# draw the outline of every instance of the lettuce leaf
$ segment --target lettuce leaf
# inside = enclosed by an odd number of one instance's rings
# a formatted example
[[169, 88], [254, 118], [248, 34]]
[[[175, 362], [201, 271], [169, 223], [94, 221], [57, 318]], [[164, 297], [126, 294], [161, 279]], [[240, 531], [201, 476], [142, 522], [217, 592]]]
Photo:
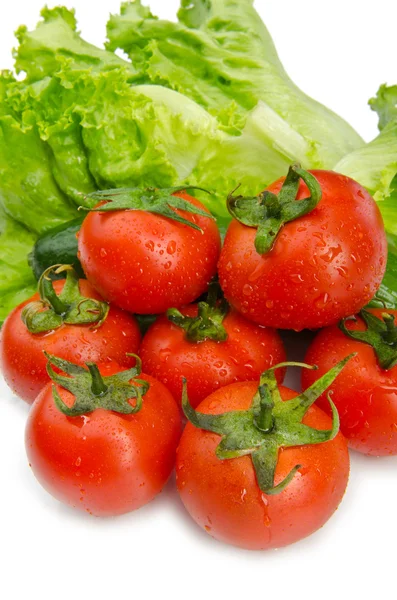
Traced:
[[97, 69], [102, 70], [123, 67], [128, 68], [132, 79], [137, 75], [133, 66], [111, 52], [98, 48], [82, 39], [77, 30], [75, 11], [60, 6], [52, 9], [45, 7], [41, 12], [42, 19], [38, 24], [36, 30], [28, 31], [26, 27], [22, 26], [17, 30], [16, 35], [19, 42], [19, 48], [14, 52], [15, 58], [15, 68], [17, 73], [24, 72], [29, 82], [39, 81], [58, 72], [63, 67], [68, 64], [74, 69]]
[[0, 204], [9, 215], [32, 231], [40, 234], [74, 217], [75, 209], [70, 206], [66, 197], [57, 186], [53, 178], [51, 170], [51, 159], [49, 150], [41, 140], [35, 126], [25, 126], [18, 115], [6, 105], [5, 98], [7, 89], [14, 81], [11, 75], [3, 72], [0, 76]]
[[36, 236], [6, 214], [0, 205], [0, 326], [10, 311], [19, 303], [23, 301], [34, 293], [37, 288], [37, 283], [29, 266], [27, 260], [27, 256], [36, 240]]
[[307, 159], [313, 167], [330, 167], [347, 153], [361, 146], [363, 142], [356, 132], [344, 121], [332, 112], [300, 91], [287, 75], [279, 59], [270, 35], [253, 6], [253, 0], [183, 0], [177, 24], [158, 19], [139, 1], [122, 4], [120, 15], [111, 16], [107, 29], [109, 50], [120, 48], [129, 55], [142, 80], [173, 89], [192, 99], [218, 118], [229, 131], [241, 130], [248, 113], [261, 102], [306, 141], [310, 149]]

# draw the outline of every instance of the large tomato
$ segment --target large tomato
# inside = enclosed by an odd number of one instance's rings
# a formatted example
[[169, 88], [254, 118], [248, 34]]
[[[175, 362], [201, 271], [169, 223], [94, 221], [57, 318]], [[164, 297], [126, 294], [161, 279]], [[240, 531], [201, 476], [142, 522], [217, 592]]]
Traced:
[[[234, 219], [229, 227], [219, 262], [219, 278], [226, 297], [233, 306], [248, 318], [262, 325], [297, 330], [308, 328], [314, 329], [336, 323], [342, 318], [357, 312], [371, 300], [380, 285], [386, 268], [387, 252], [387, 242], [380, 212], [375, 202], [364, 188], [352, 179], [331, 171], [311, 171], [321, 189], [322, 197], [318, 204], [308, 213], [288, 222], [278, 219], [276, 228], [272, 232], [273, 218], [253, 220], [265, 231], [272, 242], [265, 253], [259, 253], [256, 248], [258, 227], [250, 227]], [[297, 198], [289, 203], [290, 212], [295, 211], [298, 203], [308, 196], [308, 186], [300, 180]], [[285, 210], [274, 199], [281, 189], [286, 178], [282, 178], [268, 188], [277, 210]], [[236, 203], [243, 213], [244, 199], [237, 198]], [[261, 208], [263, 213], [271, 215], [273, 208]], [[258, 200], [255, 205], [248, 203], [258, 211]], [[276, 236], [279, 224], [281, 228]]]
[[[350, 338], [335, 325], [321, 331], [313, 341], [306, 355], [306, 361], [318, 365], [318, 371], [303, 372], [302, 379], [305, 386], [310, 385], [319, 377], [346, 355], [355, 352], [356, 356], [346, 367], [344, 371], [332, 385], [332, 398], [336, 405], [340, 414], [341, 430], [348, 440], [350, 447], [362, 453], [376, 456], [387, 455], [397, 455], [397, 366], [381, 365], [380, 361], [372, 345]], [[349, 332], [363, 334], [369, 327], [359, 315], [355, 320], [346, 320], [345, 327]], [[397, 361], [396, 334], [394, 345], [385, 341], [386, 353], [391, 356], [390, 365]], [[376, 309], [368, 312], [383, 323], [383, 316], [388, 314], [397, 317], [397, 311]], [[327, 409], [326, 397], [321, 397], [318, 402], [321, 407]], [[387, 330], [385, 326], [384, 330], [387, 335]], [[393, 351], [395, 356], [393, 361]]]
[[[245, 429], [231, 428], [230, 440], [222, 440], [224, 456], [222, 460], [217, 455], [221, 438], [215, 431], [205, 431], [199, 423], [188, 423], [182, 436], [177, 453], [176, 471], [178, 491], [185, 506], [197, 524], [218, 540], [249, 549], [268, 549], [290, 544], [316, 531], [327, 521], [338, 507], [347, 486], [349, 470], [349, 456], [346, 442], [341, 434], [322, 444], [281, 448], [278, 455], [258, 461], [272, 470], [273, 460], [277, 462], [274, 479], [275, 486], [286, 480], [290, 482], [278, 493], [262, 491], [254, 464], [254, 455], [250, 456], [251, 436], [246, 440], [247, 446], [240, 444], [239, 431], [246, 435]], [[252, 381], [232, 384], [215, 392], [202, 402], [197, 409], [202, 415], [230, 415], [230, 411], [247, 411], [257, 390], [257, 384]], [[303, 419], [304, 424], [317, 430], [330, 430], [332, 421], [319, 407], [311, 406]], [[286, 401], [296, 397], [297, 393], [285, 387], [280, 387], [281, 398]], [[247, 419], [246, 425], [251, 432], [252, 420]], [[274, 441], [273, 437], [269, 442], [271, 448]], [[233, 448], [237, 450], [233, 459]]]
[[[156, 314], [164, 312], [169, 308], [192, 302], [205, 292], [216, 270], [220, 249], [220, 235], [216, 224], [209, 213], [199, 201], [183, 192], [168, 197], [185, 201], [184, 210], [175, 207], [169, 199], [165, 202], [168, 209], [161, 213], [144, 210], [112, 210], [108, 212], [91, 212], [84, 221], [79, 234], [79, 257], [87, 277], [104, 298], [131, 312], [141, 314]], [[199, 229], [177, 221], [175, 217], [182, 217]], [[109, 202], [100, 207], [111, 209], [119, 204]], [[195, 214], [187, 210], [199, 209], [200, 214]], [[152, 191], [152, 195], [164, 193]]]
[[[212, 392], [233, 382], [242, 381], [259, 380], [262, 371], [286, 360], [286, 354], [281, 338], [275, 330], [258, 326], [248, 321], [232, 309], [222, 321], [222, 328], [226, 338], [222, 340], [211, 339], [211, 330], [203, 341], [189, 341], [185, 330], [165, 316], [159, 317], [146, 334], [141, 344], [140, 353], [144, 370], [164, 383], [179, 402], [182, 394], [182, 376], [188, 380], [190, 403], [195, 407]], [[191, 305], [180, 309], [180, 313], [185, 317], [196, 318], [198, 313], [198, 305]], [[279, 382], [283, 380], [286, 369], [281, 369], [277, 371]]]
[[[46, 490], [59, 500], [73, 507], [97, 516], [113, 516], [137, 509], [153, 499], [162, 489], [174, 467], [175, 453], [181, 430], [180, 412], [169, 391], [159, 382], [149, 376], [139, 375], [139, 382], [130, 382], [142, 389], [142, 383], [148, 382], [150, 388], [144, 395], [141, 409], [132, 414], [121, 414], [115, 402], [113, 410], [97, 408], [90, 412], [82, 412], [75, 416], [66, 416], [55, 404], [51, 383], [44, 388], [33, 405], [29, 415], [26, 430], [26, 448], [30, 465], [36, 477]], [[122, 371], [121, 367], [112, 362], [99, 367], [104, 380]], [[76, 399], [69, 391], [57, 385], [56, 389], [62, 401], [70, 408]], [[137, 399], [124, 397], [125, 404], [119, 409], [135, 405]], [[83, 392], [82, 402], [87, 402], [87, 394]], [[102, 403], [108, 402], [106, 395], [102, 394]], [[121, 387], [127, 389], [125, 380]]]
[[[31, 404], [49, 380], [46, 370], [46, 359], [43, 350], [79, 364], [91, 361], [96, 362], [116, 361], [121, 365], [127, 367], [134, 365], [135, 359], [126, 353], [136, 353], [140, 343], [140, 331], [135, 318], [111, 304], [105, 320], [98, 327], [93, 324], [62, 324], [55, 329], [39, 333], [31, 333], [22, 320], [22, 313], [27, 305], [38, 302], [40, 297], [36, 294], [11, 312], [4, 323], [0, 335], [0, 365], [4, 378], [14, 393]], [[79, 284], [81, 295], [96, 300], [102, 299], [87, 280], [80, 280]], [[64, 280], [54, 281], [55, 292], [59, 294], [63, 290]]]

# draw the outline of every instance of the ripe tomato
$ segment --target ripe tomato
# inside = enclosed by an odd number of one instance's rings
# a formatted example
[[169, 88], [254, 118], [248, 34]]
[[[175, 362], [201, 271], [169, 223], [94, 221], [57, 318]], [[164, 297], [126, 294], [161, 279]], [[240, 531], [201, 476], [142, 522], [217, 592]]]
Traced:
[[[304, 386], [310, 385], [343, 357], [353, 352], [357, 353], [356, 357], [347, 365], [344, 371], [332, 385], [332, 399], [337, 407], [340, 415], [341, 429], [352, 449], [370, 455], [380, 456], [397, 454], [397, 365], [387, 370], [381, 367], [374, 349], [368, 344], [348, 338], [337, 326], [330, 326], [319, 333], [310, 346], [306, 356], [306, 361], [319, 367], [317, 371], [304, 372], [302, 376]], [[351, 331], [366, 331], [366, 326], [362, 318], [358, 316], [356, 321], [346, 320], [346, 328]], [[369, 312], [379, 318], [386, 313], [397, 317], [397, 310], [374, 309]], [[321, 407], [327, 409], [325, 397], [321, 397], [318, 402]]]
[[[140, 342], [140, 332], [135, 317], [111, 305], [107, 317], [99, 327], [91, 325], [76, 325], [64, 324], [52, 331], [35, 334], [29, 332], [21, 317], [24, 308], [30, 303], [39, 300], [39, 294], [34, 296], [14, 309], [7, 318], [2, 327], [0, 337], [0, 363], [3, 375], [7, 383], [14, 393], [29, 403], [33, 402], [41, 390], [49, 381], [46, 369], [47, 361], [42, 351], [45, 351], [76, 363], [83, 364], [90, 361], [99, 362], [114, 360], [123, 366], [128, 367], [134, 365], [135, 359], [126, 353], [137, 353]], [[80, 292], [87, 297], [100, 300], [100, 296], [86, 280], [79, 280]], [[54, 281], [54, 290], [59, 294], [64, 286], [64, 280]]]
[[[175, 453], [181, 431], [181, 424], [179, 410], [169, 391], [151, 376], [139, 375], [140, 381], [148, 382], [150, 386], [143, 398], [142, 408], [134, 414], [120, 414], [114, 410], [96, 409], [92, 412], [71, 417], [64, 414], [55, 406], [51, 383], [44, 388], [33, 405], [29, 415], [26, 430], [26, 450], [33, 473], [46, 490], [60, 501], [96, 516], [112, 516], [135, 510], [152, 500], [162, 489], [169, 477], [175, 462]], [[100, 366], [101, 375], [110, 377], [122, 370], [115, 362]], [[64, 403], [71, 407], [75, 396], [57, 384], [56, 389]]]
[[[184, 329], [170, 321], [165, 315], [161, 317], [152, 325], [142, 341], [140, 352], [144, 371], [155, 377], [166, 385], [176, 399], [180, 402], [182, 391], [182, 376], [188, 380], [189, 396], [192, 406], [196, 407], [202, 400], [217, 389], [233, 382], [259, 380], [262, 371], [286, 360], [286, 353], [281, 339], [275, 330], [261, 327], [249, 322], [233, 309], [227, 314], [222, 323], [227, 336], [226, 341], [216, 341], [209, 339], [195, 343], [187, 340]], [[191, 305], [180, 309], [183, 316], [196, 317], [198, 313], [198, 305]], [[281, 383], [285, 374], [285, 368], [277, 371], [278, 379]]]
[[[285, 546], [309, 535], [321, 527], [331, 516], [339, 505], [347, 486], [349, 470], [349, 457], [346, 442], [341, 434], [323, 444], [292, 447], [280, 450], [275, 476], [276, 485], [285, 478], [298, 463], [299, 469], [284, 491], [276, 495], [266, 495], [259, 487], [251, 456], [247, 455], [220, 461], [215, 452], [220, 440], [220, 435], [195, 427], [188, 422], [181, 439], [177, 453], [176, 470], [178, 491], [186, 508], [197, 524], [218, 540], [249, 549], [266, 549]], [[199, 405], [198, 410], [202, 413], [215, 415], [233, 411], [248, 410], [258, 386], [253, 381], [232, 384], [213, 393]], [[313, 405], [302, 420], [304, 424], [321, 430], [330, 429], [331, 419], [320, 409]], [[283, 401], [296, 397], [298, 393], [281, 386], [280, 390]]]
[[[380, 285], [386, 268], [387, 252], [387, 243], [382, 219], [377, 205], [365, 189], [352, 179], [331, 171], [311, 171], [321, 187], [322, 198], [315, 208], [305, 215], [286, 223], [279, 232], [270, 251], [262, 255], [255, 248], [257, 229], [233, 220], [228, 230], [219, 263], [219, 279], [226, 297], [233, 306], [248, 318], [259, 324], [272, 327], [299, 330], [306, 328], [314, 329], [336, 323], [342, 318], [357, 312], [371, 300]], [[308, 196], [308, 187], [300, 180], [297, 199], [301, 200]], [[267, 189], [275, 195], [279, 192], [286, 178], [282, 178]]]
[[[169, 212], [181, 216], [199, 227], [201, 231], [167, 217], [142, 210], [120, 210], [109, 212], [91, 212], [84, 221], [79, 234], [79, 257], [87, 277], [104, 298], [131, 312], [141, 314], [156, 314], [164, 312], [171, 307], [191, 303], [205, 291], [216, 270], [220, 249], [220, 236], [216, 223], [212, 218], [176, 209]], [[209, 213], [199, 201], [184, 193], [178, 193], [173, 196], [183, 199], [191, 206]]]

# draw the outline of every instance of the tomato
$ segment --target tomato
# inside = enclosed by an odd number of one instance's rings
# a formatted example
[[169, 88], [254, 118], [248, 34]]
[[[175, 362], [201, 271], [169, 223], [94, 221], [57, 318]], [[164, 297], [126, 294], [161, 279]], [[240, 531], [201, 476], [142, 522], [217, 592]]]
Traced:
[[[52, 390], [52, 384], [48, 384], [39, 395], [31, 409], [26, 428], [26, 450], [33, 473], [46, 490], [62, 503], [97, 516], [112, 516], [135, 510], [152, 500], [161, 490], [171, 474], [175, 461], [175, 453], [181, 431], [181, 424], [179, 410], [169, 391], [159, 382], [150, 376], [140, 375], [138, 380], [149, 383], [150, 387], [143, 397], [142, 408], [134, 414], [121, 414], [115, 411], [98, 408], [89, 413], [71, 417], [64, 414], [55, 405]], [[100, 366], [102, 377], [110, 376], [123, 370], [115, 362]], [[57, 384], [56, 389], [64, 403], [69, 407], [73, 405], [74, 395]]]
[[187, 205], [208, 213], [208, 217], [183, 210], [170, 210], [171, 214], [183, 216], [187, 221], [198, 226], [201, 231], [167, 217], [142, 210], [120, 210], [109, 212], [91, 212], [84, 221], [79, 234], [79, 257], [87, 277], [104, 298], [131, 312], [141, 314], [156, 314], [164, 312], [170, 307], [183, 305], [192, 302], [205, 292], [211, 279], [216, 271], [220, 248], [220, 235], [216, 224], [207, 210], [198, 200], [182, 192], [173, 196], [185, 200]]
[[[142, 360], [144, 370], [164, 383], [176, 399], [180, 401], [182, 390], [182, 376], [188, 380], [190, 402], [195, 407], [214, 390], [237, 381], [258, 380], [264, 370], [286, 360], [286, 355], [281, 338], [275, 330], [261, 327], [246, 320], [237, 311], [231, 310], [222, 321], [227, 337], [226, 341], [216, 341], [209, 339], [195, 343], [188, 340], [183, 328], [173, 323], [165, 316], [160, 317], [151, 327], [143, 339], [139, 353]], [[191, 305], [181, 309], [182, 315], [195, 318], [198, 313], [198, 305]], [[277, 371], [279, 381], [284, 380], [285, 368]]]
[[[317, 206], [305, 215], [284, 224], [277, 236], [271, 249], [266, 253], [260, 255], [256, 249], [257, 228], [247, 226], [234, 219], [229, 227], [219, 262], [219, 279], [226, 297], [231, 304], [249, 319], [264, 326], [300, 330], [306, 328], [315, 329], [336, 323], [342, 318], [357, 312], [370, 301], [379, 287], [385, 271], [387, 258], [387, 243], [382, 219], [377, 205], [365, 189], [352, 179], [334, 172], [317, 170], [309, 172], [317, 179], [322, 191], [322, 197]], [[297, 198], [300, 201], [308, 195], [308, 187], [300, 180]], [[279, 193], [285, 178], [281, 178], [267, 189], [274, 194]]]
[[[348, 338], [337, 326], [330, 326], [319, 333], [310, 346], [305, 359], [309, 363], [318, 365], [318, 371], [304, 371], [302, 379], [305, 386], [312, 384], [315, 380], [345, 356], [353, 352], [357, 353], [356, 357], [347, 365], [344, 371], [332, 385], [332, 399], [336, 405], [340, 414], [341, 430], [346, 437], [351, 448], [365, 454], [378, 456], [397, 455], [397, 365], [387, 370], [381, 367], [374, 349], [368, 344]], [[364, 332], [367, 327], [362, 319], [358, 316], [356, 321], [346, 320], [346, 328], [353, 332]], [[368, 312], [379, 318], [386, 313], [397, 317], [397, 310], [374, 309]], [[321, 407], [327, 408], [326, 398], [322, 396], [318, 402]]]
[[[177, 453], [176, 470], [178, 491], [186, 508], [194, 520], [212, 536], [221, 541], [251, 550], [275, 548], [290, 544], [309, 535], [324, 525], [338, 507], [347, 486], [349, 470], [349, 457], [346, 442], [341, 434], [324, 444], [290, 447], [283, 449], [279, 453], [275, 476], [275, 484], [284, 480], [295, 466], [299, 464], [299, 469], [286, 488], [277, 495], [263, 493], [259, 487], [251, 456], [246, 455], [224, 460], [219, 459], [215, 453], [221, 437], [215, 433], [198, 428], [188, 422], [181, 439]], [[257, 384], [252, 381], [232, 384], [213, 393], [199, 405], [198, 410], [202, 413], [213, 415], [248, 409], [257, 390]], [[319, 408], [313, 405], [306, 414], [302, 423], [320, 430], [330, 429], [331, 419]], [[283, 401], [296, 397], [297, 393], [282, 386], [280, 391]]]
[[[128, 367], [134, 365], [135, 359], [126, 353], [137, 353], [140, 342], [140, 331], [135, 318], [114, 306], [110, 306], [108, 315], [100, 326], [63, 324], [54, 330], [37, 334], [29, 332], [21, 317], [24, 309], [29, 303], [39, 301], [39, 295], [37, 294], [13, 310], [3, 324], [0, 337], [0, 363], [3, 375], [7, 383], [14, 393], [29, 403], [33, 402], [37, 395], [49, 380], [46, 370], [46, 359], [43, 350], [79, 364], [92, 361], [99, 362], [114, 360], [123, 366]], [[87, 297], [100, 300], [100, 296], [86, 280], [79, 280], [80, 292]], [[64, 286], [64, 280], [54, 281], [54, 290], [59, 294]]]

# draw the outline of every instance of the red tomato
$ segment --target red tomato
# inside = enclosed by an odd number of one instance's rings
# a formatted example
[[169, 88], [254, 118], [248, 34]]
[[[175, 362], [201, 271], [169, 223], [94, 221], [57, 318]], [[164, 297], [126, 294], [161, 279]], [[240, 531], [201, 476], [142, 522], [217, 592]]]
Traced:
[[[364, 188], [348, 177], [329, 171], [311, 171], [321, 185], [322, 198], [316, 208], [306, 215], [284, 225], [277, 237], [273, 247], [267, 254], [259, 255], [254, 246], [256, 230], [233, 220], [228, 230], [219, 263], [219, 279], [226, 297], [233, 306], [251, 320], [262, 325], [299, 331], [305, 328], [314, 329], [336, 323], [342, 318], [357, 312], [370, 301], [379, 287], [385, 271], [387, 256], [387, 242], [380, 212], [375, 202]], [[308, 189], [301, 180], [297, 199], [308, 197]], [[285, 177], [267, 188], [274, 193], [279, 192]]]
[[[101, 326], [96, 329], [91, 325], [74, 325], [64, 324], [57, 329], [46, 333], [34, 334], [30, 333], [21, 318], [22, 309], [29, 303], [39, 299], [39, 294], [34, 296], [13, 310], [5, 321], [1, 330], [0, 343], [0, 363], [3, 375], [7, 383], [14, 393], [29, 403], [33, 402], [41, 390], [49, 381], [46, 369], [47, 360], [44, 355], [43, 350], [77, 364], [89, 362], [102, 362], [115, 359], [121, 366], [130, 367], [134, 365], [135, 359], [126, 353], [137, 353], [141, 338], [139, 328], [135, 318], [114, 306], [110, 306], [108, 316]], [[79, 283], [82, 294], [93, 299], [102, 299], [87, 281], [81, 279]], [[63, 289], [64, 280], [54, 281], [54, 289], [58, 293]]]
[[[346, 442], [340, 433], [333, 440], [322, 444], [288, 448], [280, 451], [275, 477], [276, 484], [283, 480], [296, 464], [303, 465], [284, 491], [277, 495], [265, 495], [259, 488], [250, 455], [220, 461], [214, 452], [221, 439], [218, 435], [195, 427], [188, 423], [182, 436], [177, 453], [176, 471], [178, 491], [185, 506], [194, 520], [212, 536], [218, 540], [249, 549], [268, 549], [288, 545], [309, 535], [324, 525], [338, 507], [347, 486], [349, 471], [349, 457]], [[218, 414], [235, 410], [248, 409], [258, 386], [252, 381], [230, 385], [211, 394], [198, 408], [201, 413]], [[320, 429], [330, 429], [331, 419], [320, 409], [313, 405], [302, 421], [307, 425]], [[287, 400], [295, 397], [298, 393], [281, 386], [282, 399]]]
[[[315, 371], [304, 370], [302, 377], [304, 386], [309, 386], [344, 357], [353, 352], [357, 353], [332, 385], [332, 399], [338, 409], [340, 416], [341, 430], [347, 439], [351, 448], [365, 454], [378, 456], [389, 455], [397, 455], [397, 366], [385, 371], [381, 368], [374, 350], [370, 345], [349, 338], [335, 325], [321, 331], [313, 341], [306, 355], [305, 362], [318, 365], [319, 369]], [[357, 316], [357, 321], [346, 320], [346, 329], [362, 331], [367, 328], [362, 319]], [[369, 312], [379, 317], [386, 312], [397, 317], [397, 310], [376, 309]], [[328, 411], [328, 404], [325, 397], [321, 397], [317, 403]]]
[[[51, 383], [44, 388], [33, 405], [29, 415], [26, 430], [26, 448], [30, 464], [35, 475], [44, 488], [57, 499], [73, 507], [97, 516], [112, 516], [135, 510], [152, 500], [161, 490], [167, 481], [174, 466], [176, 449], [181, 431], [180, 415], [176, 403], [167, 389], [150, 376], [140, 375], [139, 378], [149, 382], [150, 389], [143, 397], [143, 406], [138, 413], [127, 415], [99, 408], [87, 415], [68, 417], [58, 410], [54, 403]], [[100, 367], [101, 374], [107, 376], [122, 370], [117, 364], [110, 363]], [[71, 393], [58, 386], [56, 387], [63, 401], [70, 407], [75, 399]]]
[[[188, 380], [190, 402], [194, 408], [212, 392], [233, 382], [259, 380], [261, 373], [273, 366], [286, 360], [286, 353], [281, 339], [275, 330], [254, 325], [233, 310], [224, 318], [223, 325], [228, 335], [227, 341], [219, 342], [211, 340], [195, 343], [188, 341], [182, 328], [174, 324], [165, 316], [160, 317], [150, 328], [143, 340], [140, 351], [144, 371], [155, 377], [164, 383], [179, 402], [182, 394], [182, 376]], [[191, 317], [197, 316], [197, 304], [180, 309], [182, 314]], [[285, 374], [285, 369], [281, 369], [277, 373], [278, 379], [281, 383]]]
[[[220, 235], [216, 224], [213, 219], [179, 210], [176, 212], [200, 227], [202, 231], [195, 230], [188, 226], [152, 213], [136, 210], [122, 210], [108, 213], [90, 212], [84, 221], [79, 234], [79, 257], [87, 277], [104, 298], [131, 312], [141, 314], [155, 314], [164, 312], [169, 308], [190, 303], [206, 291], [208, 284], [216, 272], [218, 258], [220, 251]], [[201, 209], [206, 210], [199, 201], [183, 193], [175, 194]]]

